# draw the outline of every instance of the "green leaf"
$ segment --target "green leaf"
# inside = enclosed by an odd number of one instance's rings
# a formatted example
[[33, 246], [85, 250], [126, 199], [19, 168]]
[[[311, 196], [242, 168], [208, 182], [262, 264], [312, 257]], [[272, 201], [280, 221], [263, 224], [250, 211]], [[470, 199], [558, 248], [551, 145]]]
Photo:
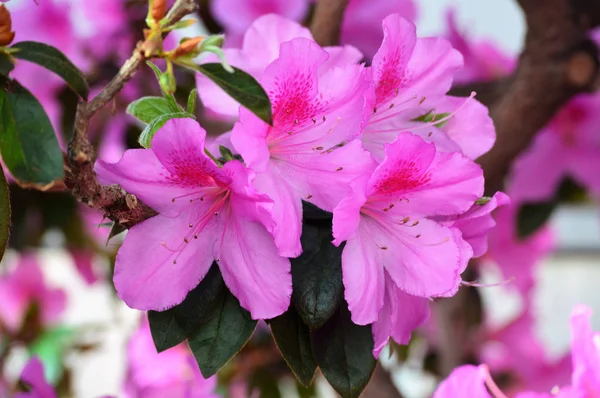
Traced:
[[55, 48], [46, 44], [32, 41], [25, 41], [14, 44], [10, 49], [19, 50], [12, 53], [13, 57], [35, 63], [55, 73], [63, 79], [71, 88], [76, 93], [81, 97], [87, 100], [89, 92], [89, 87], [83, 74], [62, 52]]
[[277, 382], [278, 381], [276, 375], [269, 372], [263, 368], [259, 368], [251, 375], [246, 396], [250, 397], [254, 395], [253, 392], [259, 390], [259, 398], [281, 398], [282, 396], [279, 386]]
[[230, 161], [230, 160], [234, 159], [234, 156], [230, 149], [224, 146], [220, 145], [219, 146], [219, 151], [222, 158], [226, 161]]
[[287, 312], [269, 321], [273, 337], [284, 359], [296, 377], [303, 385], [307, 386], [311, 384], [317, 367], [311, 350], [310, 335], [310, 330], [304, 323], [293, 306], [290, 306]]
[[197, 90], [195, 87], [190, 93], [188, 97], [187, 106], [187, 112], [191, 114], [195, 115], [196, 111], [197, 97], [198, 97]]
[[185, 112], [179, 112], [177, 113], [170, 113], [162, 115], [155, 119], [150, 123], [146, 126], [140, 135], [138, 142], [145, 148], [150, 148], [152, 139], [158, 130], [163, 127], [166, 122], [172, 119], [179, 118], [194, 118], [193, 116]]
[[155, 119], [166, 114], [171, 114], [173, 112], [169, 103], [165, 98], [161, 97], [143, 97], [129, 104], [126, 111], [129, 114], [135, 117], [146, 124], [150, 123]]
[[48, 380], [53, 384], [57, 383], [62, 375], [64, 370], [63, 363], [63, 356], [67, 348], [72, 342], [76, 334], [75, 330], [69, 327], [64, 326], [60, 326], [55, 328], [47, 330], [33, 342], [29, 349], [30, 354], [38, 356], [43, 363], [45, 374]]
[[12, 60], [9, 55], [1, 51], [0, 56], [0, 74], [7, 76], [14, 68], [14, 64]]
[[151, 332], [157, 351], [161, 352], [178, 344], [195, 333], [200, 327], [205, 320], [215, 304], [219, 300], [221, 293], [225, 290], [225, 286], [217, 264], [213, 263], [209, 271], [196, 288], [190, 291], [182, 303], [168, 310], [160, 312], [152, 311], [148, 312]]
[[0, 149], [3, 160], [14, 178], [22, 182], [40, 185], [46, 185], [63, 177], [63, 157], [51, 123], [42, 106], [36, 98], [16, 81], [11, 81], [5, 90], [0, 90]]
[[303, 201], [303, 217], [304, 221], [314, 222], [323, 221], [327, 221], [330, 225], [332, 221], [332, 213], [325, 211], [321, 209], [309, 202]]
[[538, 230], [547, 223], [558, 204], [558, 200], [553, 200], [548, 202], [532, 203], [527, 203], [519, 207], [517, 218], [517, 227], [518, 237], [521, 239], [527, 238]]
[[10, 198], [10, 194], [8, 185], [1, 166], [0, 169], [0, 261], [1, 261], [6, 250], [6, 249], [10, 235], [11, 215]]
[[331, 243], [332, 239], [331, 224], [327, 223], [314, 224], [306, 220], [303, 224], [301, 240], [303, 251], [299, 257], [291, 259], [293, 288], [292, 300], [304, 322], [312, 329], [322, 326], [336, 311], [343, 299], [343, 289], [341, 265], [341, 257], [343, 246], [336, 247]]
[[257, 81], [252, 76], [241, 70], [234, 67], [234, 73], [227, 72], [220, 63], [209, 63], [200, 65], [190, 64], [185, 66], [192, 67], [199, 72], [203, 74], [224, 90], [228, 94], [243, 106], [247, 108], [268, 124], [272, 124], [272, 113], [271, 104], [267, 94]]
[[372, 352], [374, 344], [370, 325], [366, 326], [360, 326], [353, 323], [350, 318], [350, 313], [345, 306], [341, 306], [334, 316], [321, 328], [314, 330], [311, 334], [312, 349], [315, 358], [324, 376], [336, 391], [344, 398], [354, 398], [358, 397], [369, 381], [376, 365], [376, 361]]
[[233, 357], [244, 346], [251, 336], [258, 322], [252, 319], [249, 312], [241, 307], [238, 300], [225, 288], [204, 322], [197, 332], [188, 339], [189, 345], [195, 357], [203, 376], [207, 378], [213, 375]]

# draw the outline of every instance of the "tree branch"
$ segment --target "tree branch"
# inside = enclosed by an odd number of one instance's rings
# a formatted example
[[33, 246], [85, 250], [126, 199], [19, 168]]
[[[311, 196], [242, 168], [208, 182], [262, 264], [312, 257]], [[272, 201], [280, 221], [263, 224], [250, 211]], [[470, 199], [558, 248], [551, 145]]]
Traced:
[[[90, 119], [116, 96], [133, 76], [145, 59], [142, 49], [143, 43], [139, 42], [131, 57], [127, 60], [118, 73], [104, 88], [100, 93], [89, 102], [78, 103], [75, 119], [73, 136], [68, 148], [68, 153], [65, 159], [65, 184], [73, 193], [76, 198], [94, 208], [102, 209], [108, 218], [125, 226], [129, 227], [155, 215], [155, 211], [137, 200], [136, 196], [125, 193], [119, 186], [100, 186], [94, 169], [95, 151], [88, 138], [88, 131]], [[197, 7], [194, 0], [177, 0], [167, 15], [165, 27], [170, 27], [187, 15], [195, 11]]]
[[345, 9], [348, 3], [348, 0], [318, 0], [311, 25], [311, 31], [316, 42], [323, 46], [331, 46], [339, 44], [341, 26], [343, 19]]
[[486, 192], [489, 196], [503, 187], [504, 179], [513, 161], [530, 143], [535, 134], [546, 125], [561, 107], [577, 94], [596, 90], [599, 73], [598, 52], [596, 45], [589, 37], [588, 30], [600, 24], [600, 0], [517, 0], [525, 14], [528, 28], [524, 49], [520, 57], [518, 68], [512, 76], [495, 81], [454, 88], [452, 93], [464, 93], [471, 89], [480, 90], [477, 98], [490, 107], [490, 114], [496, 126], [497, 140], [493, 148], [478, 160], [484, 171], [486, 179]]

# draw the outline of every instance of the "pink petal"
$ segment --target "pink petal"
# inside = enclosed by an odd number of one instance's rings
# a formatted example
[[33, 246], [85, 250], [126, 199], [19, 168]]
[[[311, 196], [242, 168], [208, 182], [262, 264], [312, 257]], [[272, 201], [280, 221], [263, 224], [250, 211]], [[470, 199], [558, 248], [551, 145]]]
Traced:
[[381, 202], [385, 204], [394, 203], [402, 199], [402, 211], [407, 215], [446, 215], [465, 212], [483, 193], [483, 175], [480, 167], [459, 153], [436, 153], [435, 145], [426, 143], [421, 138], [408, 133], [401, 133], [393, 143], [386, 145], [386, 158], [374, 172], [369, 183], [369, 200], [375, 202]]
[[492, 398], [485, 386], [485, 382], [489, 374], [486, 368], [482, 366], [464, 365], [454, 370], [438, 387], [432, 398], [456, 398], [460, 397], [479, 398]]
[[361, 227], [357, 235], [347, 241], [342, 254], [343, 281], [345, 289], [345, 297], [354, 323], [364, 325], [372, 323], [378, 319], [378, 315], [384, 305], [385, 287], [384, 270], [382, 266], [381, 251], [368, 233], [374, 232], [362, 226], [365, 222], [361, 219]]
[[[209, 270], [214, 258], [214, 246], [221, 235], [222, 227], [218, 226], [219, 221], [212, 221], [198, 234], [198, 238], [194, 240], [194, 230], [187, 225], [196, 224], [199, 217], [208, 211], [210, 203], [206, 203], [203, 211], [198, 205], [185, 208], [178, 217], [158, 215], [134, 226], [129, 231], [117, 255], [115, 267], [114, 282], [118, 295], [128, 306], [141, 310], [154, 310], [161, 311], [181, 303], [189, 291], [196, 287]], [[189, 243], [185, 243], [184, 239], [188, 239]]]
[[435, 114], [456, 112], [444, 125], [442, 129], [453, 141], [457, 143], [464, 154], [471, 159], [475, 159], [487, 152], [492, 148], [496, 137], [494, 124], [488, 113], [488, 109], [474, 98], [467, 101], [463, 98], [446, 96], [435, 105]]
[[390, 14], [396, 13], [409, 20], [415, 20], [417, 12], [415, 3], [411, 0], [351, 0], [348, 5], [345, 11], [341, 34], [342, 42], [354, 45], [362, 51], [367, 59], [371, 59], [375, 53], [383, 38], [381, 27], [381, 21]]
[[600, 194], [600, 175], [595, 171], [600, 170], [600, 147], [590, 145], [586, 147], [578, 149], [577, 155], [572, 157], [569, 166], [570, 172], [574, 179], [575, 179], [595, 194]]
[[343, 199], [333, 210], [333, 216], [332, 227], [334, 239], [332, 243], [338, 246], [343, 242], [354, 238], [358, 230], [360, 223], [360, 212], [367, 199], [366, 196], [366, 190], [368, 179], [368, 175], [364, 175], [349, 183], [352, 190], [352, 194]]
[[57, 398], [57, 395], [50, 384], [46, 380], [44, 374], [44, 370], [42, 362], [37, 357], [33, 357], [28, 362], [22, 372], [20, 379], [27, 385], [31, 387], [31, 392], [27, 393], [16, 393], [14, 398]]
[[600, 391], [600, 333], [594, 333], [591, 328], [590, 321], [592, 313], [591, 309], [582, 305], [578, 305], [574, 310], [570, 318], [572, 339], [571, 344], [573, 367], [572, 383], [578, 389], [592, 395]]
[[272, 237], [263, 226], [254, 220], [244, 219], [244, 206], [240, 206], [232, 200], [232, 210], [228, 220], [220, 249], [220, 258], [218, 262], [225, 282], [233, 294], [240, 302], [241, 306], [249, 311], [254, 319], [267, 319], [275, 317], [286, 311], [289, 306], [292, 289], [289, 259], [279, 256]]

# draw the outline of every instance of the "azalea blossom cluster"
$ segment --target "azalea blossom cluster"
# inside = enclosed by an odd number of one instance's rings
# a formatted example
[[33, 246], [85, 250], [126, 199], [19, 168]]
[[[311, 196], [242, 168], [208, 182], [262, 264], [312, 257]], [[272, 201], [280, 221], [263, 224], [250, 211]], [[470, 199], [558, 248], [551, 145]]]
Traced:
[[[592, 313], [591, 308], [581, 305], [574, 309], [570, 319], [572, 337], [571, 344], [572, 378], [568, 385], [557, 385], [550, 391], [544, 393], [524, 391], [516, 394], [514, 398], [585, 398], [598, 396], [600, 392], [600, 347], [598, 343], [600, 338], [600, 333], [591, 331], [590, 320]], [[468, 365], [458, 368], [439, 386], [433, 398], [450, 398], [466, 396], [477, 398], [506, 398], [506, 396], [494, 382], [491, 377], [488, 368], [484, 365], [479, 366]]]
[[482, 199], [484, 182], [481, 168], [472, 160], [490, 149], [496, 136], [486, 108], [473, 99], [447, 96], [454, 75], [462, 66], [462, 56], [443, 38], [417, 38], [414, 24], [395, 14], [383, 19], [383, 40], [369, 67], [361, 63], [362, 54], [352, 46], [322, 48], [314, 42], [308, 29], [274, 14], [257, 19], [245, 34], [242, 48], [224, 50], [229, 63], [247, 71], [261, 83], [271, 100], [273, 117], [271, 126], [246, 109], [239, 106], [218, 88], [199, 76], [198, 90], [205, 106], [214, 112], [233, 118], [240, 112], [232, 131], [216, 140], [244, 159], [217, 163], [203, 128], [193, 119], [171, 119], [154, 136], [151, 149], [128, 149], [118, 163], [97, 162], [96, 169], [103, 184], [116, 183], [157, 211], [158, 215], [131, 228], [117, 256], [114, 280], [119, 296], [131, 307], [143, 310], [164, 310], [179, 304], [202, 279], [215, 261], [228, 288], [255, 319], [270, 319], [288, 310], [292, 288], [289, 259], [301, 254], [302, 202], [307, 202], [333, 214], [333, 245], [344, 245], [342, 263], [345, 297], [355, 324], [373, 324], [376, 357], [390, 337], [405, 345], [412, 331], [428, 318], [428, 299], [455, 295], [461, 283], [461, 274], [470, 259], [486, 252], [486, 234], [494, 225], [489, 212], [508, 201], [504, 194]]

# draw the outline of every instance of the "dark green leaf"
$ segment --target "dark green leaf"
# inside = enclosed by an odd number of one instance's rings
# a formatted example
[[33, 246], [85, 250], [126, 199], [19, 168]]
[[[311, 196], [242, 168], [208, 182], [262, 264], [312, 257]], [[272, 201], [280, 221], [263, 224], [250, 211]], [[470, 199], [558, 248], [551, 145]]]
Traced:
[[303, 251], [299, 257], [291, 259], [293, 287], [292, 301], [305, 324], [312, 328], [320, 327], [334, 314], [343, 299], [343, 289], [341, 265], [341, 259], [342, 247], [335, 247], [332, 243], [331, 224], [314, 224], [304, 221], [301, 239]]
[[518, 237], [521, 239], [525, 238], [531, 235], [547, 223], [558, 204], [558, 201], [554, 200], [548, 202], [532, 203], [528, 203], [521, 206], [518, 211], [517, 218], [517, 227]]
[[55, 73], [63, 79], [71, 88], [76, 93], [83, 98], [87, 100], [89, 92], [89, 87], [83, 74], [62, 52], [55, 48], [46, 44], [32, 41], [25, 41], [14, 44], [10, 49], [18, 50], [11, 54], [16, 58], [35, 63]]
[[11, 215], [10, 196], [8, 185], [1, 166], [0, 168], [0, 261], [1, 261], [5, 252], [8, 242], [10, 234]]
[[187, 112], [191, 114], [195, 114], [196, 110], [197, 96], [198, 96], [196, 87], [190, 93], [188, 97], [187, 106]]
[[303, 201], [303, 217], [304, 221], [310, 221], [308, 222], [317, 221], [328, 221], [329, 225], [332, 221], [332, 213], [323, 210], [319, 208], [313, 204], [309, 202]]
[[224, 146], [220, 145], [219, 147], [219, 151], [221, 155], [222, 158], [226, 161], [232, 160], [234, 157], [234, 156], [230, 149]]
[[173, 113], [167, 100], [162, 97], [143, 97], [129, 104], [126, 111], [129, 114], [135, 117], [141, 121], [148, 124], [157, 118], [164, 115]]
[[311, 335], [312, 347], [315, 359], [325, 377], [335, 390], [344, 398], [353, 398], [358, 397], [369, 381], [376, 365], [376, 361], [372, 352], [374, 345], [370, 326], [360, 326], [352, 323], [348, 309], [344, 306], [340, 306], [339, 310], [323, 327], [313, 331]]
[[310, 330], [302, 321], [294, 307], [291, 305], [287, 312], [269, 321], [273, 337], [284, 359], [296, 377], [302, 384], [307, 386], [311, 384], [317, 366], [313, 357], [310, 340]]
[[162, 352], [183, 342], [186, 338], [186, 334], [182, 327], [180, 327], [176, 320], [174, 311], [165, 311], [161, 312], [153, 311], [148, 311], [148, 317], [150, 329], [154, 344], [158, 352]]
[[140, 135], [139, 140], [140, 145], [146, 148], [150, 148], [152, 139], [157, 131], [164, 126], [166, 122], [172, 119], [179, 118], [193, 118], [193, 116], [185, 112], [181, 112], [177, 113], [170, 113], [160, 116], [147, 125]]
[[0, 54], [0, 74], [7, 76], [14, 68], [14, 64], [9, 55], [3, 52], [1, 53]]
[[317, 393], [316, 388], [314, 382], [313, 384], [309, 386], [305, 386], [298, 384], [297, 385], [297, 391], [299, 398], [314, 398], [318, 396]]
[[220, 63], [208, 63], [200, 65], [194, 65], [195, 69], [207, 77], [224, 90], [229, 95], [243, 106], [247, 108], [268, 124], [272, 124], [272, 111], [270, 101], [265, 91], [253, 77], [240, 69], [234, 67], [234, 73], [227, 72]]
[[0, 90], [0, 149], [3, 160], [13, 176], [21, 182], [42, 185], [46, 185], [63, 177], [63, 157], [51, 123], [42, 106], [36, 98], [16, 81], [11, 81], [5, 90]]
[[249, 312], [241, 307], [238, 300], [225, 288], [220, 295], [215, 305], [207, 316], [206, 320], [195, 334], [188, 339], [190, 347], [204, 377], [207, 378], [213, 375], [233, 357], [244, 346], [251, 336], [258, 322], [252, 319]]
[[220, 299], [221, 295], [225, 289], [225, 285], [217, 265], [214, 262], [209, 271], [196, 288], [190, 291], [182, 303], [168, 310], [161, 312], [149, 311], [150, 326], [154, 342], [158, 351], [161, 352], [180, 343], [188, 337], [193, 335], [200, 327], [205, 320], [215, 304]]

